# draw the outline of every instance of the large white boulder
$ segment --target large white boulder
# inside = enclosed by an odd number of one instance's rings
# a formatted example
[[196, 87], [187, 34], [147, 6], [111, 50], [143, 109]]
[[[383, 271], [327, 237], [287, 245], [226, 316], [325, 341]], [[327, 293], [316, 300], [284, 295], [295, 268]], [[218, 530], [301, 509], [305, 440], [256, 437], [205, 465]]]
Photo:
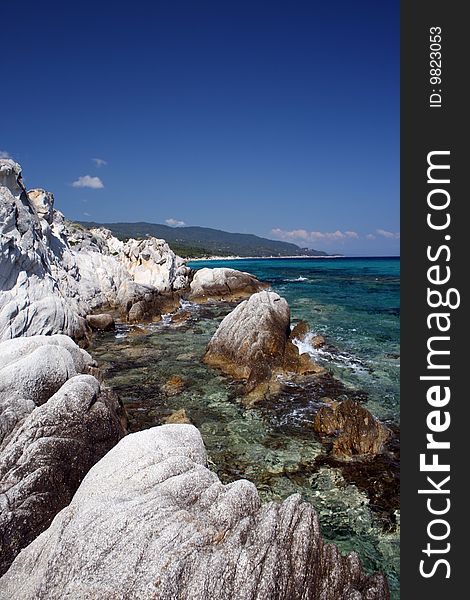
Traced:
[[189, 299], [195, 302], [204, 303], [204, 302], [221, 300], [234, 301], [247, 297], [269, 286], [248, 273], [229, 268], [203, 268], [196, 271], [190, 285]]
[[234, 377], [242, 379], [248, 379], [254, 370], [270, 370], [274, 367], [282, 364], [285, 349], [290, 330], [290, 310], [287, 301], [274, 292], [266, 291], [261, 291], [242, 302], [230, 313], [223, 319], [209, 344], [204, 358], [207, 363], [220, 368]]
[[5, 572], [19, 551], [48, 527], [53, 518], [69, 501], [86, 473], [125, 433], [124, 413], [118, 399], [109, 390], [103, 389], [97, 379], [88, 373], [94, 364], [90, 356], [65, 335], [17, 338], [0, 343], [0, 573]]
[[343, 558], [334, 546], [325, 545], [321, 537], [317, 516], [312, 506], [302, 501], [299, 495], [292, 496], [282, 503], [261, 504], [255, 485], [244, 479], [224, 486], [215, 474], [207, 469], [207, 458], [200, 434], [192, 425], [164, 425], [127, 436], [89, 471], [69, 505], [58, 514], [49, 528], [21, 553], [0, 581], [0, 599], [43, 600], [86, 599], [115, 600], [135, 599], [248, 600], [337, 600], [386, 600], [389, 596], [386, 582], [381, 575], [366, 576], [356, 554]]

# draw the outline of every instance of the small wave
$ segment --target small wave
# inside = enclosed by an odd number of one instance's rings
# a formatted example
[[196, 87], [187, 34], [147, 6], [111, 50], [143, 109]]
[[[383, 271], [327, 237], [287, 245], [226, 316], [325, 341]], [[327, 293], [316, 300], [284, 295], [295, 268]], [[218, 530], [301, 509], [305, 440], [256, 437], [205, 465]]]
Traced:
[[184, 299], [180, 299], [180, 309], [182, 310], [195, 309], [199, 308], [199, 305], [196, 303], [194, 303]]
[[303, 276], [300, 276], [296, 278], [291, 278], [282, 280], [284, 284], [285, 283], [291, 283], [308, 281], [308, 278]]
[[298, 348], [301, 354], [305, 353], [309, 354], [312, 358], [318, 362], [325, 362], [340, 367], [345, 367], [357, 373], [363, 372], [364, 373], [368, 371], [360, 359], [348, 353], [322, 348], [315, 348], [313, 344], [313, 339], [316, 335], [312, 332], [310, 332], [305, 336], [304, 340], [294, 339], [293, 342]]

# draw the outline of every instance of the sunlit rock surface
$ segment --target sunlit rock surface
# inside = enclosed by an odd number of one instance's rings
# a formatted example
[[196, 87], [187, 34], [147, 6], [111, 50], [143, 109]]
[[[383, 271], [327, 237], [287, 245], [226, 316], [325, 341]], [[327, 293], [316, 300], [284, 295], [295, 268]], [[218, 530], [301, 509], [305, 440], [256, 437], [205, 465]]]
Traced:
[[125, 433], [123, 409], [118, 400], [109, 390], [103, 389], [95, 377], [87, 373], [93, 368], [92, 358], [65, 335], [20, 338], [6, 341], [0, 345], [0, 574], [6, 570], [19, 551], [46, 529], [55, 515], [68, 503], [86, 473]]
[[164, 304], [161, 295], [178, 293], [189, 287], [190, 269], [175, 255], [164, 241], [151, 238], [142, 241], [130, 240], [124, 244], [105, 229], [87, 230], [66, 220], [62, 214], [54, 209], [54, 198], [51, 193], [41, 189], [26, 191], [18, 164], [8, 159], [0, 159], [0, 340], [29, 335], [62, 333], [79, 340], [87, 337], [89, 329], [84, 317], [102, 305], [117, 308], [126, 318], [135, 303], [143, 303], [143, 318], [151, 318]]
[[0, 582], [0, 599], [20, 597], [24, 600], [57, 600], [67, 598], [138, 599], [245, 600], [249, 598], [256, 600], [338, 600], [385, 599], [389, 597], [387, 584], [381, 575], [365, 576], [355, 553], [343, 558], [334, 546], [325, 545], [321, 537], [317, 517], [313, 507], [295, 495], [282, 502], [262, 505], [254, 485], [243, 479], [224, 486], [206, 466], [207, 459], [202, 439], [197, 429], [190, 425], [165, 425], [127, 436], [88, 473], [70, 504], [57, 515], [51, 526], [21, 553]]

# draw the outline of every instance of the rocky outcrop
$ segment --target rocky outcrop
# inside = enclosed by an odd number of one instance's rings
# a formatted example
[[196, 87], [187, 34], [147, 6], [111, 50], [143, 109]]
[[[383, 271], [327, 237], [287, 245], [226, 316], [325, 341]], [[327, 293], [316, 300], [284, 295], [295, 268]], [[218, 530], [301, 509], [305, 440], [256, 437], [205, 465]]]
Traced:
[[188, 286], [188, 277], [191, 271], [180, 257], [176, 256], [164, 240], [153, 238], [142, 240], [136, 240], [132, 239], [121, 246], [121, 261], [136, 283], [153, 287], [161, 293], [186, 290]]
[[206, 466], [207, 459], [201, 436], [192, 425], [166, 425], [127, 436], [88, 473], [70, 504], [57, 515], [50, 527], [23, 551], [0, 581], [0, 599], [45, 600], [62, 600], [66, 598], [97, 598], [111, 600], [130, 598], [171, 600], [175, 599], [208, 600], [273, 600], [385, 600], [389, 597], [386, 581], [379, 575], [366, 576], [355, 553], [343, 558], [335, 547], [327, 545], [322, 540], [317, 516], [312, 506], [293, 495], [284, 502], [262, 505], [254, 485], [244, 479], [224, 486]]
[[117, 239], [106, 229], [87, 230], [80, 226], [66, 221], [63, 215], [54, 209], [54, 196], [41, 188], [26, 192], [21, 176], [21, 167], [12, 160], [0, 159], [0, 340], [29, 335], [62, 333], [83, 341], [90, 331], [84, 317], [101, 306], [117, 308], [126, 319], [133, 308], [130, 320], [135, 321], [137, 315], [143, 319], [150, 319], [161, 310], [178, 306], [180, 296], [189, 286], [190, 269], [175, 255], [164, 241], [151, 238], [142, 241], [130, 240], [125, 243]]
[[87, 471], [121, 438], [125, 431], [123, 410], [117, 398], [107, 390], [101, 388], [99, 382], [87, 372], [94, 368], [92, 358], [65, 335], [28, 337], [9, 340], [0, 344], [0, 570], [4, 573], [19, 551], [49, 526], [54, 516], [69, 502]]
[[83, 318], [86, 308], [77, 292], [77, 272], [63, 267], [60, 261], [64, 251], [64, 242], [54, 235], [51, 228], [52, 216], [50, 212], [52, 196], [39, 189], [30, 202], [23, 184], [19, 165], [13, 161], [2, 159], [0, 163], [0, 341], [24, 335], [64, 333], [82, 340], [86, 335], [87, 327]]
[[298, 348], [292, 343], [292, 335], [290, 329], [290, 311], [287, 301], [274, 292], [263, 291], [253, 295], [239, 305], [228, 315], [224, 318], [209, 344], [204, 359], [207, 364], [219, 368], [228, 375], [237, 379], [248, 380], [247, 392], [252, 395], [252, 401], [280, 390], [276, 375], [297, 374], [301, 375], [319, 373], [324, 371], [314, 363], [307, 354], [300, 355]]
[[315, 417], [314, 426], [315, 432], [324, 438], [332, 439], [332, 456], [339, 459], [346, 459], [366, 457], [372, 457], [383, 452], [384, 445], [391, 436], [390, 430], [384, 425], [374, 418], [370, 412], [358, 403], [349, 399], [339, 403], [334, 402], [320, 408]]
[[188, 299], [194, 302], [201, 303], [212, 301], [236, 301], [247, 297], [268, 287], [266, 283], [261, 282], [248, 273], [228, 268], [203, 268], [196, 271], [190, 285], [190, 289]]
[[8, 340], [0, 344], [0, 450], [6, 437], [38, 406], [45, 403], [69, 379], [78, 374], [87, 372], [95, 364], [90, 355], [79, 348], [69, 337], [61, 335], [53, 336], [37, 336]]

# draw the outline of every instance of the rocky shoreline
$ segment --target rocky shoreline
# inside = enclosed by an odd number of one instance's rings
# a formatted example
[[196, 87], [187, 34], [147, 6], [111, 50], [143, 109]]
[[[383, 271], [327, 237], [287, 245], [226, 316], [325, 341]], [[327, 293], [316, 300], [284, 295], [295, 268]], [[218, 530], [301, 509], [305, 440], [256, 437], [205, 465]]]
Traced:
[[[194, 274], [162, 239], [120, 241], [103, 229], [86, 231], [53, 209], [53, 195], [43, 190], [25, 191], [20, 166], [10, 160], [0, 160], [0, 507], [0, 536], [1, 563], [0, 598], [36, 599], [83, 598], [131, 598], [258, 599], [379, 600], [389, 598], [388, 584], [382, 575], [365, 575], [356, 554], [343, 557], [336, 548], [323, 542], [314, 508], [293, 495], [282, 503], [261, 504], [256, 488], [244, 479], [225, 485], [208, 468], [202, 436], [192, 424], [167, 424], [127, 435], [126, 412], [116, 395], [98, 380], [102, 377], [92, 357], [85, 350], [94, 332], [113, 328], [116, 320], [131, 324], [159, 321], [166, 313], [182, 314], [181, 301], [240, 303], [224, 318], [209, 345], [204, 360], [230, 377], [242, 381], [247, 404], [268, 401], [282, 393], [281, 379], [294, 383], [303, 377], [315, 382], [326, 373], [294, 345], [288, 303], [249, 274], [229, 269], [202, 269]], [[331, 402], [318, 419], [318, 433], [332, 443], [332, 460], [380, 456], [391, 434], [363, 406]], [[181, 383], [174, 380], [166, 392], [178, 394]]]

